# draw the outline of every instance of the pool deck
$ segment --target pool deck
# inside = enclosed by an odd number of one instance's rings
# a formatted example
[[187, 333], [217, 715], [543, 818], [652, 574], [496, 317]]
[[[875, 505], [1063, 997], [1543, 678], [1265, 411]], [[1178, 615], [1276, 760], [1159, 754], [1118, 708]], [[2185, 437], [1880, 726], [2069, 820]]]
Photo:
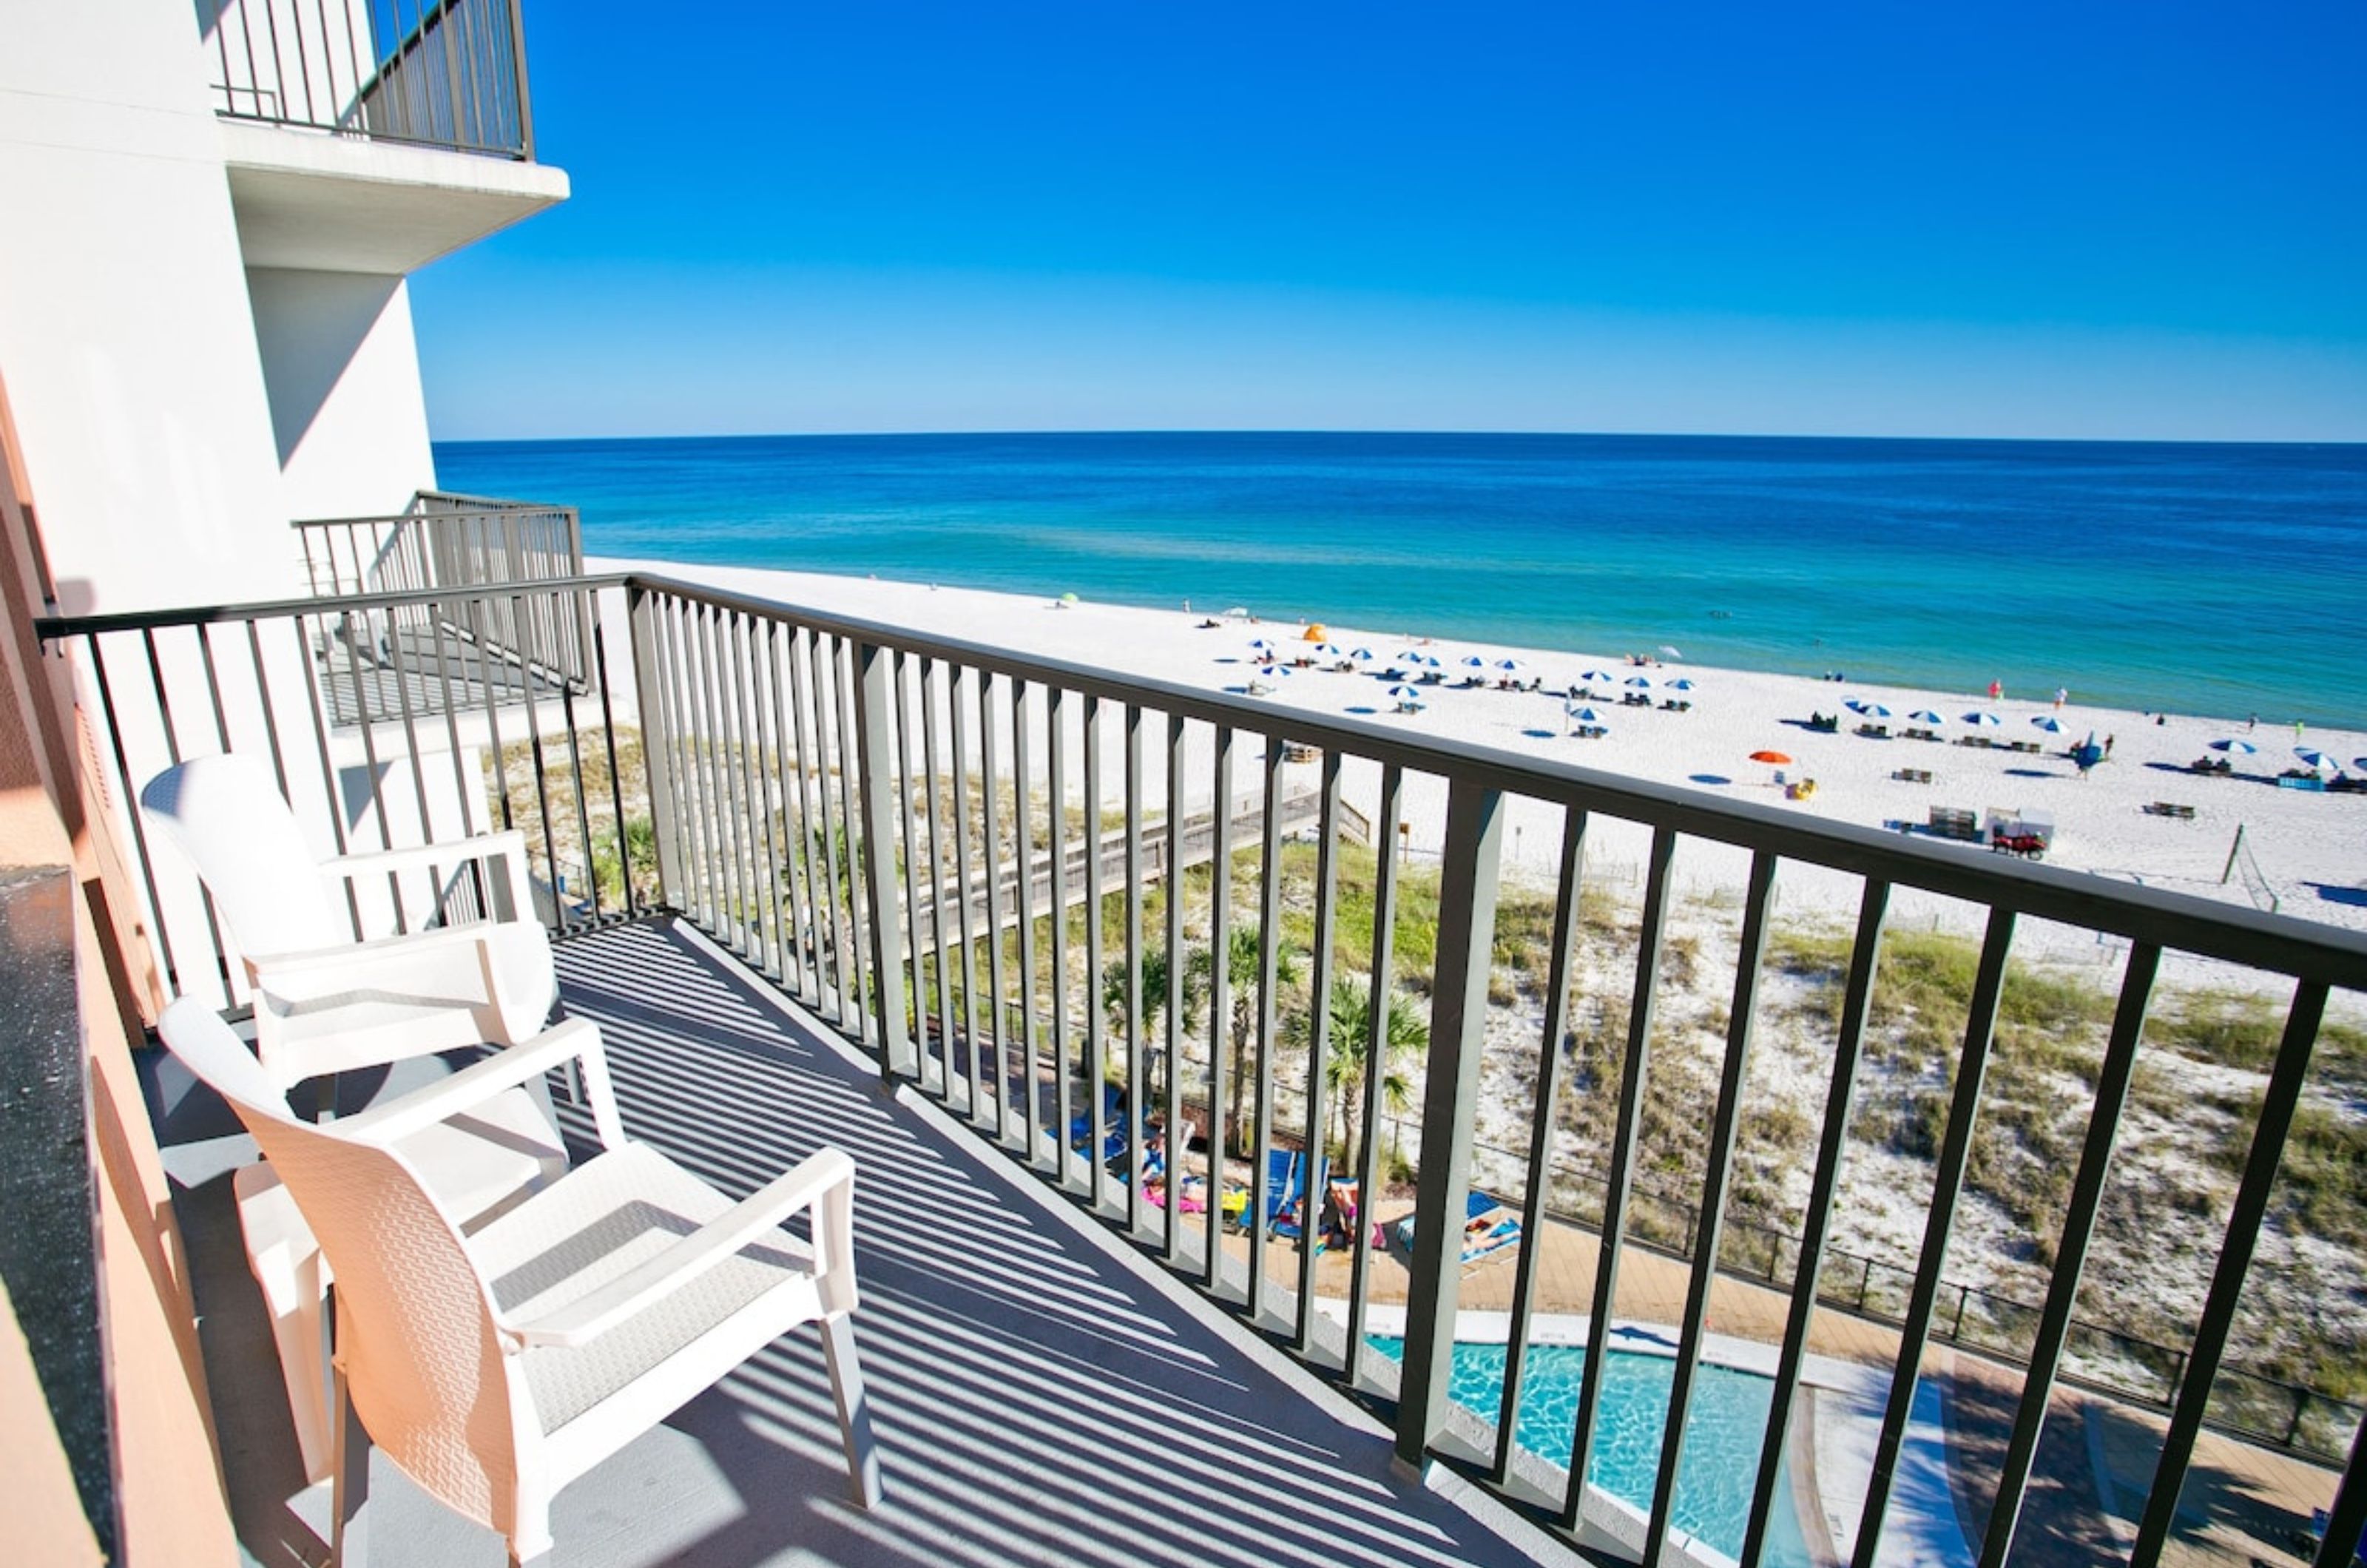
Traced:
[[[2056, 1386], [2012, 1559], [2042, 1568], [2078, 1568], [2125, 1557], [2145, 1504], [2168, 1421], [2158, 1414], [2082, 1390]], [[2180, 1528], [2161, 1559], [2172, 1568], [2214, 1564], [2306, 1564], [2297, 1547], [2315, 1510], [2328, 1506], [2339, 1477], [2335, 1470], [2206, 1429], [2200, 1435], [2180, 1508]], [[1869, 1435], [1901, 1345], [1896, 1328], [1823, 1306], [1811, 1316], [1806, 1383], [1821, 1385], [1816, 1406], [1817, 1490], [1837, 1546], [1847, 1555], [1873, 1452]], [[1965, 1562], [1976, 1557], [2022, 1387], [2022, 1370], [1949, 1347], [1934, 1346], [1924, 1355], [1923, 1377], [1939, 1389], [1935, 1429]], [[1768, 1371], [1788, 1321], [1789, 1296], [1762, 1285], [1720, 1274], [1712, 1284], [1707, 1322], [1714, 1359]], [[1592, 1298], [1601, 1240], [1595, 1231], [1557, 1221], [1542, 1226], [1535, 1299], [1540, 1318], [1582, 1326]], [[1614, 1322], [1663, 1326], [1682, 1321], [1692, 1266], [1638, 1246], [1623, 1253]], [[1517, 1273], [1510, 1247], [1467, 1270], [1460, 1287], [1464, 1337], [1503, 1336]], [[1398, 1254], [1375, 1252], [1367, 1300], [1375, 1320], [1406, 1301], [1408, 1276]], [[1896, 1492], [1894, 1506], [1918, 1509], [1905, 1533], [1933, 1563], [1951, 1562], [1944, 1515]], [[1318, 1297], [1344, 1298], [1351, 1279], [1345, 1253], [1318, 1257]], [[1296, 1280], [1297, 1252], [1278, 1243], [1268, 1257], [1275, 1279]], [[1859, 1368], [1877, 1393], [1870, 1415], [1841, 1370]], [[1376, 1217], [1391, 1224], [1410, 1203], [1380, 1203]], [[1897, 1513], [1884, 1531], [1886, 1544], [1902, 1532]]]

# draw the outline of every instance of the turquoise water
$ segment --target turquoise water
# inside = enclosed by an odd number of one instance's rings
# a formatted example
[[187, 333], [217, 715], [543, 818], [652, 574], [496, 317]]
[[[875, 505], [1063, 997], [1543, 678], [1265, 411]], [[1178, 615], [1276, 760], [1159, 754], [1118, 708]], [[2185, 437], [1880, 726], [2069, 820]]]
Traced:
[[[1732, 1558], [1740, 1554], [1772, 1396], [1772, 1379], [1706, 1363], [1698, 1369], [1673, 1512], [1674, 1523]], [[1676, 1364], [1670, 1358], [1609, 1350], [1590, 1471], [1591, 1483], [1649, 1515]], [[1533, 1346], [1525, 1355], [1514, 1438], [1523, 1448], [1556, 1465], [1569, 1465], [1585, 1352], [1583, 1346]], [[1451, 1382], [1451, 1397], [1492, 1423], [1501, 1408], [1507, 1353], [1503, 1344], [1456, 1343]], [[1785, 1474], [1779, 1486], [1764, 1562], [1767, 1568], [1809, 1568]], [[1402, 1339], [1375, 1336], [1368, 1342], [1393, 1359], [1402, 1359]]]
[[1671, 645], [1693, 662], [1976, 691], [1996, 679], [2022, 696], [2068, 686], [2077, 699], [2133, 707], [2367, 728], [2367, 447], [1691, 437], [1410, 434], [1157, 434], [608, 440], [438, 445], [439, 480], [446, 488], [576, 504], [594, 553], [860, 574], [1176, 607], [1248, 606], [1265, 615], [1610, 654]]

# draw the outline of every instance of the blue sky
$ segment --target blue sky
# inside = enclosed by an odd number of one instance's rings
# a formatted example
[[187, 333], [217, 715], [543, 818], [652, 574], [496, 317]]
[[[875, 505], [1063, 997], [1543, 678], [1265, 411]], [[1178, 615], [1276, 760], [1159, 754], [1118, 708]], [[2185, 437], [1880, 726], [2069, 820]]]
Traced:
[[1388, 428], [2367, 440], [2367, 6], [1802, 6], [968, 4], [710, 0], [677, 9], [587, 0], [527, 0], [538, 152], [572, 175], [571, 202], [430, 268], [413, 282], [432, 426], [438, 438], [778, 432], [1157, 428]]

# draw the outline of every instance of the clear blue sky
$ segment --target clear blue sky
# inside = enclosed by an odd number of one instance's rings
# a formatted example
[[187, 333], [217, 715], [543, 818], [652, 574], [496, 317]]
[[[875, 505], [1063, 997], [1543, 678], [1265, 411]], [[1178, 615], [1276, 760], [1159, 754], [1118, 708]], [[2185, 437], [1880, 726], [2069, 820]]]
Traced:
[[538, 152], [572, 174], [572, 201], [421, 274], [413, 299], [438, 438], [770, 432], [1164, 428], [1392, 428], [2367, 440], [2367, 7], [2353, 0], [2283, 5], [1773, 5], [972, 3], [527, 0]]

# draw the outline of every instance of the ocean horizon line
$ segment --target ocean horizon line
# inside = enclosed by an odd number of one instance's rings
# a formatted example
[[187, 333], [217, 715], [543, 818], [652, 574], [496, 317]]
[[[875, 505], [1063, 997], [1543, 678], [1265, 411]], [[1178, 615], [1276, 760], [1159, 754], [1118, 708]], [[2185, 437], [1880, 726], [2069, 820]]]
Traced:
[[729, 432], [568, 435], [430, 435], [433, 447], [624, 443], [700, 443], [824, 440], [873, 440], [1043, 437], [1059, 439], [1191, 437], [1423, 437], [1520, 440], [1657, 440], [2093, 447], [2139, 446], [2303, 450], [2367, 448], [2367, 434], [2356, 439], [2249, 439], [2183, 436], [2096, 436], [1767, 432], [1535, 430], [1423, 426], [1338, 428], [1287, 426], [1111, 426], [1107, 427], [959, 428], [912, 430]]

